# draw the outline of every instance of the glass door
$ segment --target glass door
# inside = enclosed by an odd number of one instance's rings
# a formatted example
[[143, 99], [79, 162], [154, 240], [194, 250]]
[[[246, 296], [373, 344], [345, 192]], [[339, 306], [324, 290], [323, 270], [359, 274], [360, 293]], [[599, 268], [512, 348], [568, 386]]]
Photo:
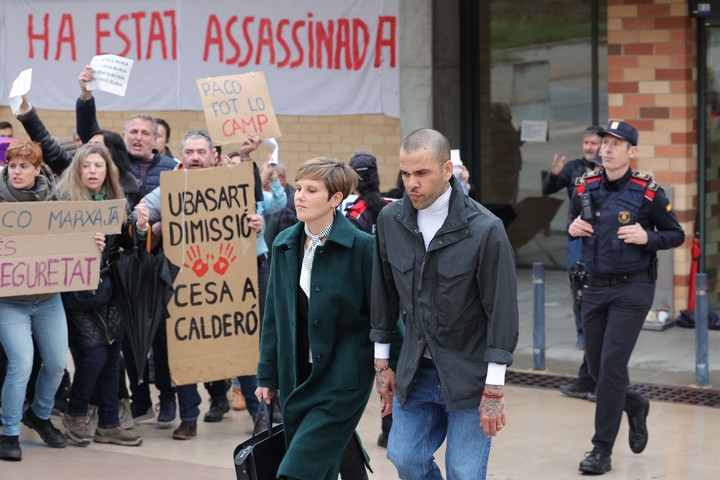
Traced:
[[720, 309], [720, 27], [707, 28], [706, 69], [706, 140], [705, 177], [704, 191], [706, 208], [704, 214], [705, 228], [704, 243], [701, 247], [704, 255], [704, 271], [708, 277], [707, 295], [710, 309], [716, 310]]

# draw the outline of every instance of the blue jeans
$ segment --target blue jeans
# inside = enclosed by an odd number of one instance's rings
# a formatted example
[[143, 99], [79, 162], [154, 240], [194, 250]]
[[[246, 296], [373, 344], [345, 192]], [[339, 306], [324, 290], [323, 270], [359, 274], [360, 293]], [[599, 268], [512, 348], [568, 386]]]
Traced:
[[231, 382], [233, 387], [239, 387], [244, 398], [245, 398], [247, 411], [253, 419], [256, 417], [259, 409], [259, 402], [254, 394], [257, 387], [257, 379], [256, 375], [248, 375], [246, 376], [232, 377]]
[[485, 437], [480, 422], [478, 406], [447, 412], [439, 378], [435, 368], [421, 365], [416, 382], [414, 383], [403, 405], [393, 398], [393, 424], [389, 437], [387, 457], [395, 465], [400, 479], [417, 480], [434, 480], [443, 478], [439, 468], [434, 459], [434, 454], [447, 437], [446, 455], [446, 470], [448, 480], [485, 479], [492, 437]]
[[19, 427], [26, 390], [32, 367], [34, 351], [33, 337], [36, 341], [42, 360], [42, 364], [35, 384], [35, 395], [31, 405], [34, 413], [41, 419], [48, 419], [54, 406], [55, 394], [62, 379], [66, 363], [68, 348], [68, 336], [66, 318], [59, 293], [41, 301], [16, 300], [0, 298], [0, 340], [8, 358], [7, 372], [2, 390], [2, 413], [3, 435], [12, 436], [19, 435]]
[[175, 386], [175, 390], [177, 394], [180, 417], [181, 421], [196, 421], [200, 413], [199, 407], [202, 399], [198, 391], [197, 384], [190, 384], [186, 385]]
[[84, 349], [71, 349], [76, 370], [74, 374], [67, 414], [73, 417], [79, 417], [87, 415], [87, 409], [94, 387], [96, 392], [98, 405], [98, 428], [114, 428], [120, 425], [118, 415], [119, 402], [118, 401], [121, 343], [116, 341], [113, 345], [105, 345]]

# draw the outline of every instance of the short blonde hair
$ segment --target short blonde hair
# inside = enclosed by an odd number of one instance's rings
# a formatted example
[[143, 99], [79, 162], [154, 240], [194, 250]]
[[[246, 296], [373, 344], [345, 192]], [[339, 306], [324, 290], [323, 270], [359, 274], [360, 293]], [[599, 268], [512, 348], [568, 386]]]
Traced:
[[360, 178], [356, 172], [351, 167], [336, 159], [325, 157], [315, 157], [304, 162], [299, 168], [295, 178], [296, 182], [303, 179], [322, 180], [328, 192], [328, 200], [337, 192], [342, 192], [343, 200], [354, 191]]
[[43, 161], [41, 147], [37, 143], [27, 140], [16, 140], [11, 142], [7, 148], [5, 155], [7, 163], [16, 158], [20, 159], [21, 158], [26, 160], [31, 163], [35, 167], [39, 167]]

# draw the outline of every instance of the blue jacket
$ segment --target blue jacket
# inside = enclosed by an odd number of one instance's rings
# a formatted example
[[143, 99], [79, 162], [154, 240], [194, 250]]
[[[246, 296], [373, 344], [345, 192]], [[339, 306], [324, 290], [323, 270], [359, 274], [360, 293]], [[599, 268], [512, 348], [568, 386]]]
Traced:
[[[154, 150], [154, 155], [151, 163], [146, 172], [146, 175], [144, 179], [140, 177], [140, 168], [139, 164], [142, 160], [129, 154], [131, 172], [136, 178], [142, 182], [142, 194], [148, 193], [160, 186], [160, 174], [164, 171], [177, 169], [178, 163], [172, 158], [158, 152]], [[101, 130], [97, 121], [95, 100], [92, 96], [87, 102], [79, 98], [76, 103], [76, 117], [77, 131], [83, 143], [87, 143], [94, 132]]]

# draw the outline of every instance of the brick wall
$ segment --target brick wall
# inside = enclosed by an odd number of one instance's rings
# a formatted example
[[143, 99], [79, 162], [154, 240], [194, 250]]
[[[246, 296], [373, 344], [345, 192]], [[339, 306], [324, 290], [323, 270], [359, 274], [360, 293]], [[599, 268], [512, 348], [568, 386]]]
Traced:
[[[283, 135], [279, 140], [280, 158], [288, 170], [288, 177], [292, 179], [298, 167], [303, 161], [315, 156], [329, 156], [345, 161], [357, 150], [364, 150], [378, 157], [378, 166], [381, 182], [381, 190], [388, 190], [395, 185], [398, 168], [398, 152], [401, 141], [399, 120], [381, 115], [323, 116], [296, 116], [282, 115], [277, 118]], [[189, 129], [206, 129], [203, 113], [192, 111], [144, 111], [148, 115], [165, 119], [171, 126], [170, 148], [175, 156], [179, 156], [181, 138]], [[38, 113], [52, 136], [69, 138], [75, 126], [75, 112], [39, 109]], [[101, 127], [122, 133], [126, 119], [135, 112], [110, 112], [100, 111], [102, 105], [98, 104], [98, 120]], [[21, 124], [14, 117], [8, 107], [0, 107], [0, 120], [8, 120], [14, 125], [16, 138], [27, 138]], [[268, 149], [255, 156], [259, 159], [270, 153]], [[231, 151], [235, 146], [224, 146], [224, 151]]]
[[695, 214], [697, 187], [696, 82], [696, 33], [694, 20], [688, 17], [687, 0], [608, 0], [608, 106], [610, 119], [622, 119], [637, 127], [640, 133], [638, 158], [633, 167], [651, 174], [660, 184], [674, 186], [673, 208], [688, 237], [684, 245], [674, 250], [674, 298], [676, 311], [687, 307], [691, 257], [689, 249]]

